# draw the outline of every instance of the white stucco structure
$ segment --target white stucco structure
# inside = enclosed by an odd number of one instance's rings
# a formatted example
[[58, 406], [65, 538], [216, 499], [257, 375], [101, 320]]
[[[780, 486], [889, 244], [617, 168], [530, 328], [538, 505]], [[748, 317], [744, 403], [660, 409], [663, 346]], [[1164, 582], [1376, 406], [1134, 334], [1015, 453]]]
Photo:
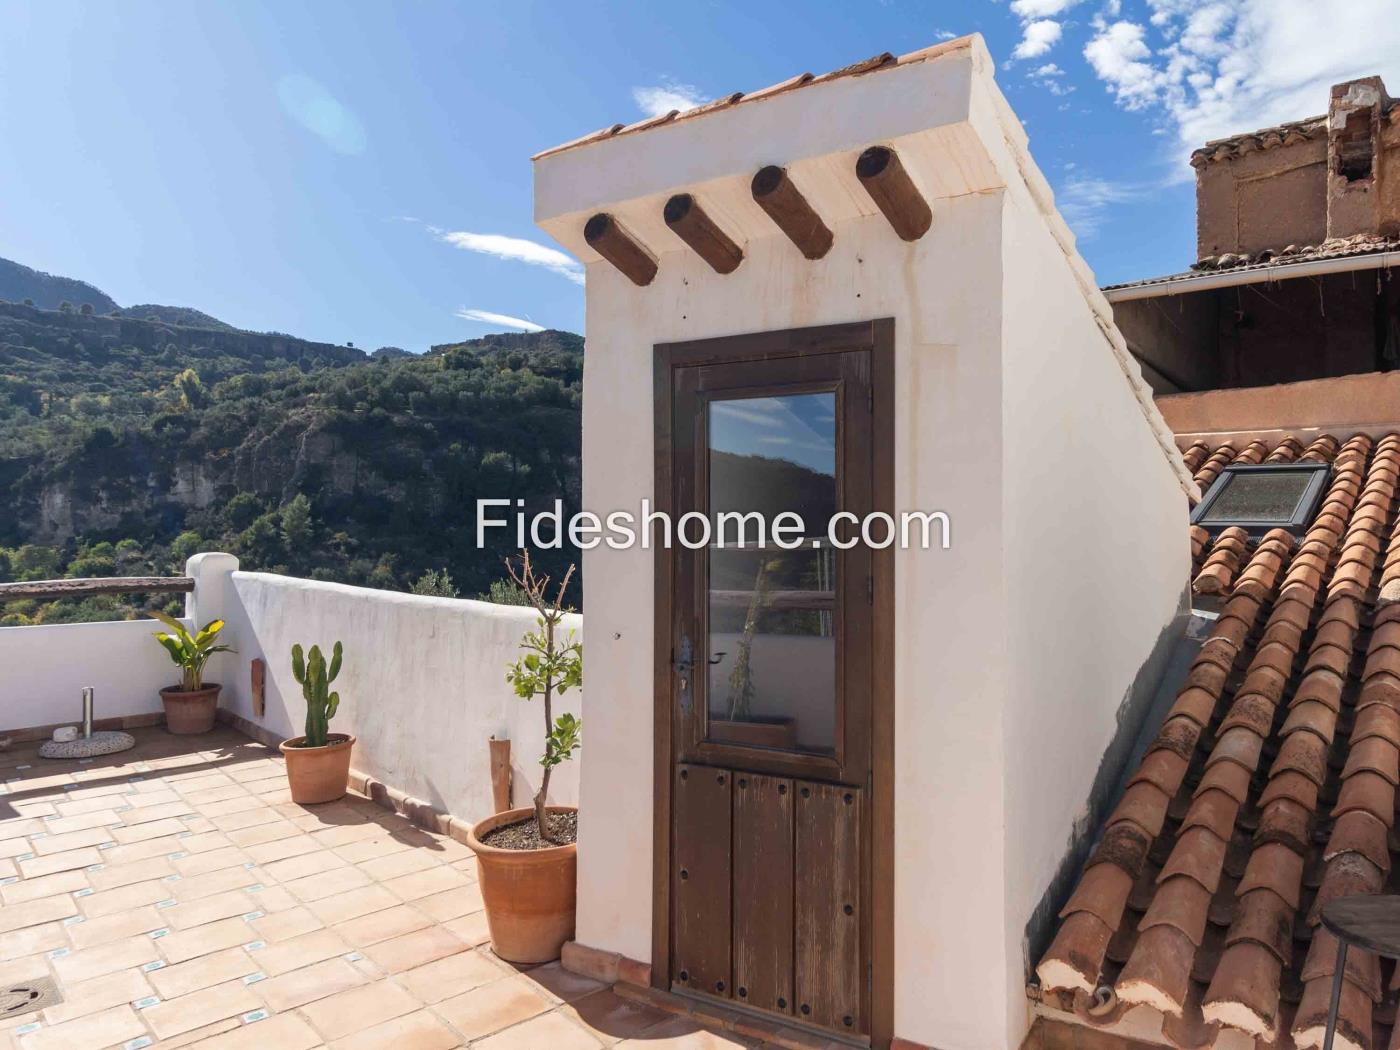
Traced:
[[[326, 652], [340, 639], [346, 655], [335, 686], [343, 700], [331, 728], [356, 735], [353, 768], [397, 790], [469, 823], [493, 811], [487, 739], [494, 735], [512, 740], [513, 801], [524, 805], [538, 788], [544, 733], [541, 706], [518, 699], [504, 680], [506, 663], [517, 657], [519, 639], [536, 624], [533, 610], [477, 601], [426, 597], [270, 574], [241, 572], [232, 555], [211, 553], [194, 556], [186, 566], [196, 588], [187, 600], [187, 622], [227, 621], [223, 639], [237, 651], [212, 658], [205, 679], [223, 685], [219, 706], [279, 739], [301, 734], [305, 711], [301, 690], [291, 674], [291, 645], [320, 644]], [[78, 722], [82, 686], [95, 686], [98, 718], [161, 713], [158, 689], [178, 682], [178, 672], [153, 637], [160, 625], [147, 620], [0, 629], [0, 664], [10, 669], [0, 682], [0, 731]], [[577, 802], [578, 764], [560, 765], [551, 780], [551, 801]], [[252, 707], [250, 663], [257, 657], [266, 663], [265, 712], [259, 716]], [[581, 693], [572, 691], [556, 704], [556, 712], [579, 712]], [[580, 631], [581, 616], [569, 616], [565, 628]]]
[[[1027, 1027], [1023, 930], [1074, 834], [1126, 692], [1177, 613], [1188, 570], [1186, 476], [1175, 449], [1027, 150], [1024, 132], [992, 80], [993, 64], [980, 38], [971, 36], [883, 67], [542, 155], [536, 162], [536, 221], [587, 264], [583, 503], [596, 513], [636, 508], [653, 490], [653, 347], [656, 343], [893, 317], [895, 324], [895, 509], [943, 510], [952, 517], [952, 550], [897, 553], [895, 669], [895, 1035], [950, 1050], [1017, 1046]], [[653, 552], [600, 547], [584, 554], [589, 672], [581, 794], [578, 942], [651, 961], [653, 766]], [[875, 144], [892, 146], [934, 210], [933, 228], [915, 243], [900, 241], [853, 174], [857, 155]], [[783, 165], [836, 238], [820, 261], [805, 260], [750, 198], [749, 179], [765, 164]], [[737, 271], [721, 277], [664, 226], [661, 207], [673, 193], [690, 192], [745, 253]], [[581, 234], [589, 216], [608, 211], [659, 260], [651, 285], [639, 288], [589, 248]]]

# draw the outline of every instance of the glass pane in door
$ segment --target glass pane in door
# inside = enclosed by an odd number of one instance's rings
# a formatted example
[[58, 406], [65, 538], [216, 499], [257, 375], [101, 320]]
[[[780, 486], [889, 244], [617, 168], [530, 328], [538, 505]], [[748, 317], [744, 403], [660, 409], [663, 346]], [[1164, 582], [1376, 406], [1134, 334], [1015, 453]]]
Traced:
[[[826, 541], [829, 520], [837, 508], [836, 392], [825, 392], [711, 401], [708, 408], [708, 474], [712, 540], [708, 553], [708, 738], [714, 741], [828, 754], [834, 751], [837, 700], [835, 623], [838, 587], [836, 551]], [[774, 542], [773, 524], [784, 510], [799, 515], [803, 528], [784, 532], [785, 543], [802, 539], [797, 549], [783, 549]]]

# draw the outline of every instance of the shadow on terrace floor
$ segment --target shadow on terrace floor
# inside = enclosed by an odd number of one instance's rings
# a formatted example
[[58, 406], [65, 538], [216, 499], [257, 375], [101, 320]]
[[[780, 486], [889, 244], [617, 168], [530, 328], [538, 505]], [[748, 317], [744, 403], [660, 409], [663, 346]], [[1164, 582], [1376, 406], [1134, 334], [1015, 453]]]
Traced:
[[569, 1050], [614, 1045], [672, 1050], [756, 1045], [632, 1000], [551, 964], [526, 969], [503, 962], [490, 951], [472, 854], [459, 842], [423, 831], [360, 796], [309, 808], [289, 801], [280, 754], [224, 727], [204, 736], [176, 738], [160, 729], [137, 730], [135, 750], [88, 760], [51, 761], [37, 757], [37, 744], [18, 745], [0, 755], [0, 980], [12, 986], [52, 979], [61, 1001], [0, 1018], [0, 1046], [27, 1050], [196, 1047], [206, 1050], [316, 1050], [443, 1050], [467, 1046], [504, 1050]]

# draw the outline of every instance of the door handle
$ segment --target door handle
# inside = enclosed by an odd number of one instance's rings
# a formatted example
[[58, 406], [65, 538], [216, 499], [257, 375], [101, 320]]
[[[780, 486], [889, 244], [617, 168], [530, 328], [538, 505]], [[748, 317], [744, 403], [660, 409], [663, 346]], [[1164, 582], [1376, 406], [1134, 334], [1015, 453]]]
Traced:
[[692, 644], [688, 636], [683, 634], [678, 649], [677, 654], [673, 661], [673, 666], [678, 676], [678, 686], [679, 696], [682, 713], [688, 715], [691, 710], [691, 701], [690, 678], [694, 668], [694, 657]]

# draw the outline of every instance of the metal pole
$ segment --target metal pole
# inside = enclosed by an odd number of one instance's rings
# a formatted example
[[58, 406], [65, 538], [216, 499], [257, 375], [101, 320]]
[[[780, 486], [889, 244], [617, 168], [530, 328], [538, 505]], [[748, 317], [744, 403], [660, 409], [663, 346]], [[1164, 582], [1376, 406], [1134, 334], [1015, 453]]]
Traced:
[[82, 730], [81, 735], [83, 739], [91, 738], [93, 731], [93, 711], [94, 691], [93, 687], [84, 687], [82, 691]]
[[1333, 981], [1323, 1050], [1332, 1050], [1337, 1021], [1340, 997], [1345, 965], [1347, 954], [1347, 942], [1339, 936], [1339, 945]]

